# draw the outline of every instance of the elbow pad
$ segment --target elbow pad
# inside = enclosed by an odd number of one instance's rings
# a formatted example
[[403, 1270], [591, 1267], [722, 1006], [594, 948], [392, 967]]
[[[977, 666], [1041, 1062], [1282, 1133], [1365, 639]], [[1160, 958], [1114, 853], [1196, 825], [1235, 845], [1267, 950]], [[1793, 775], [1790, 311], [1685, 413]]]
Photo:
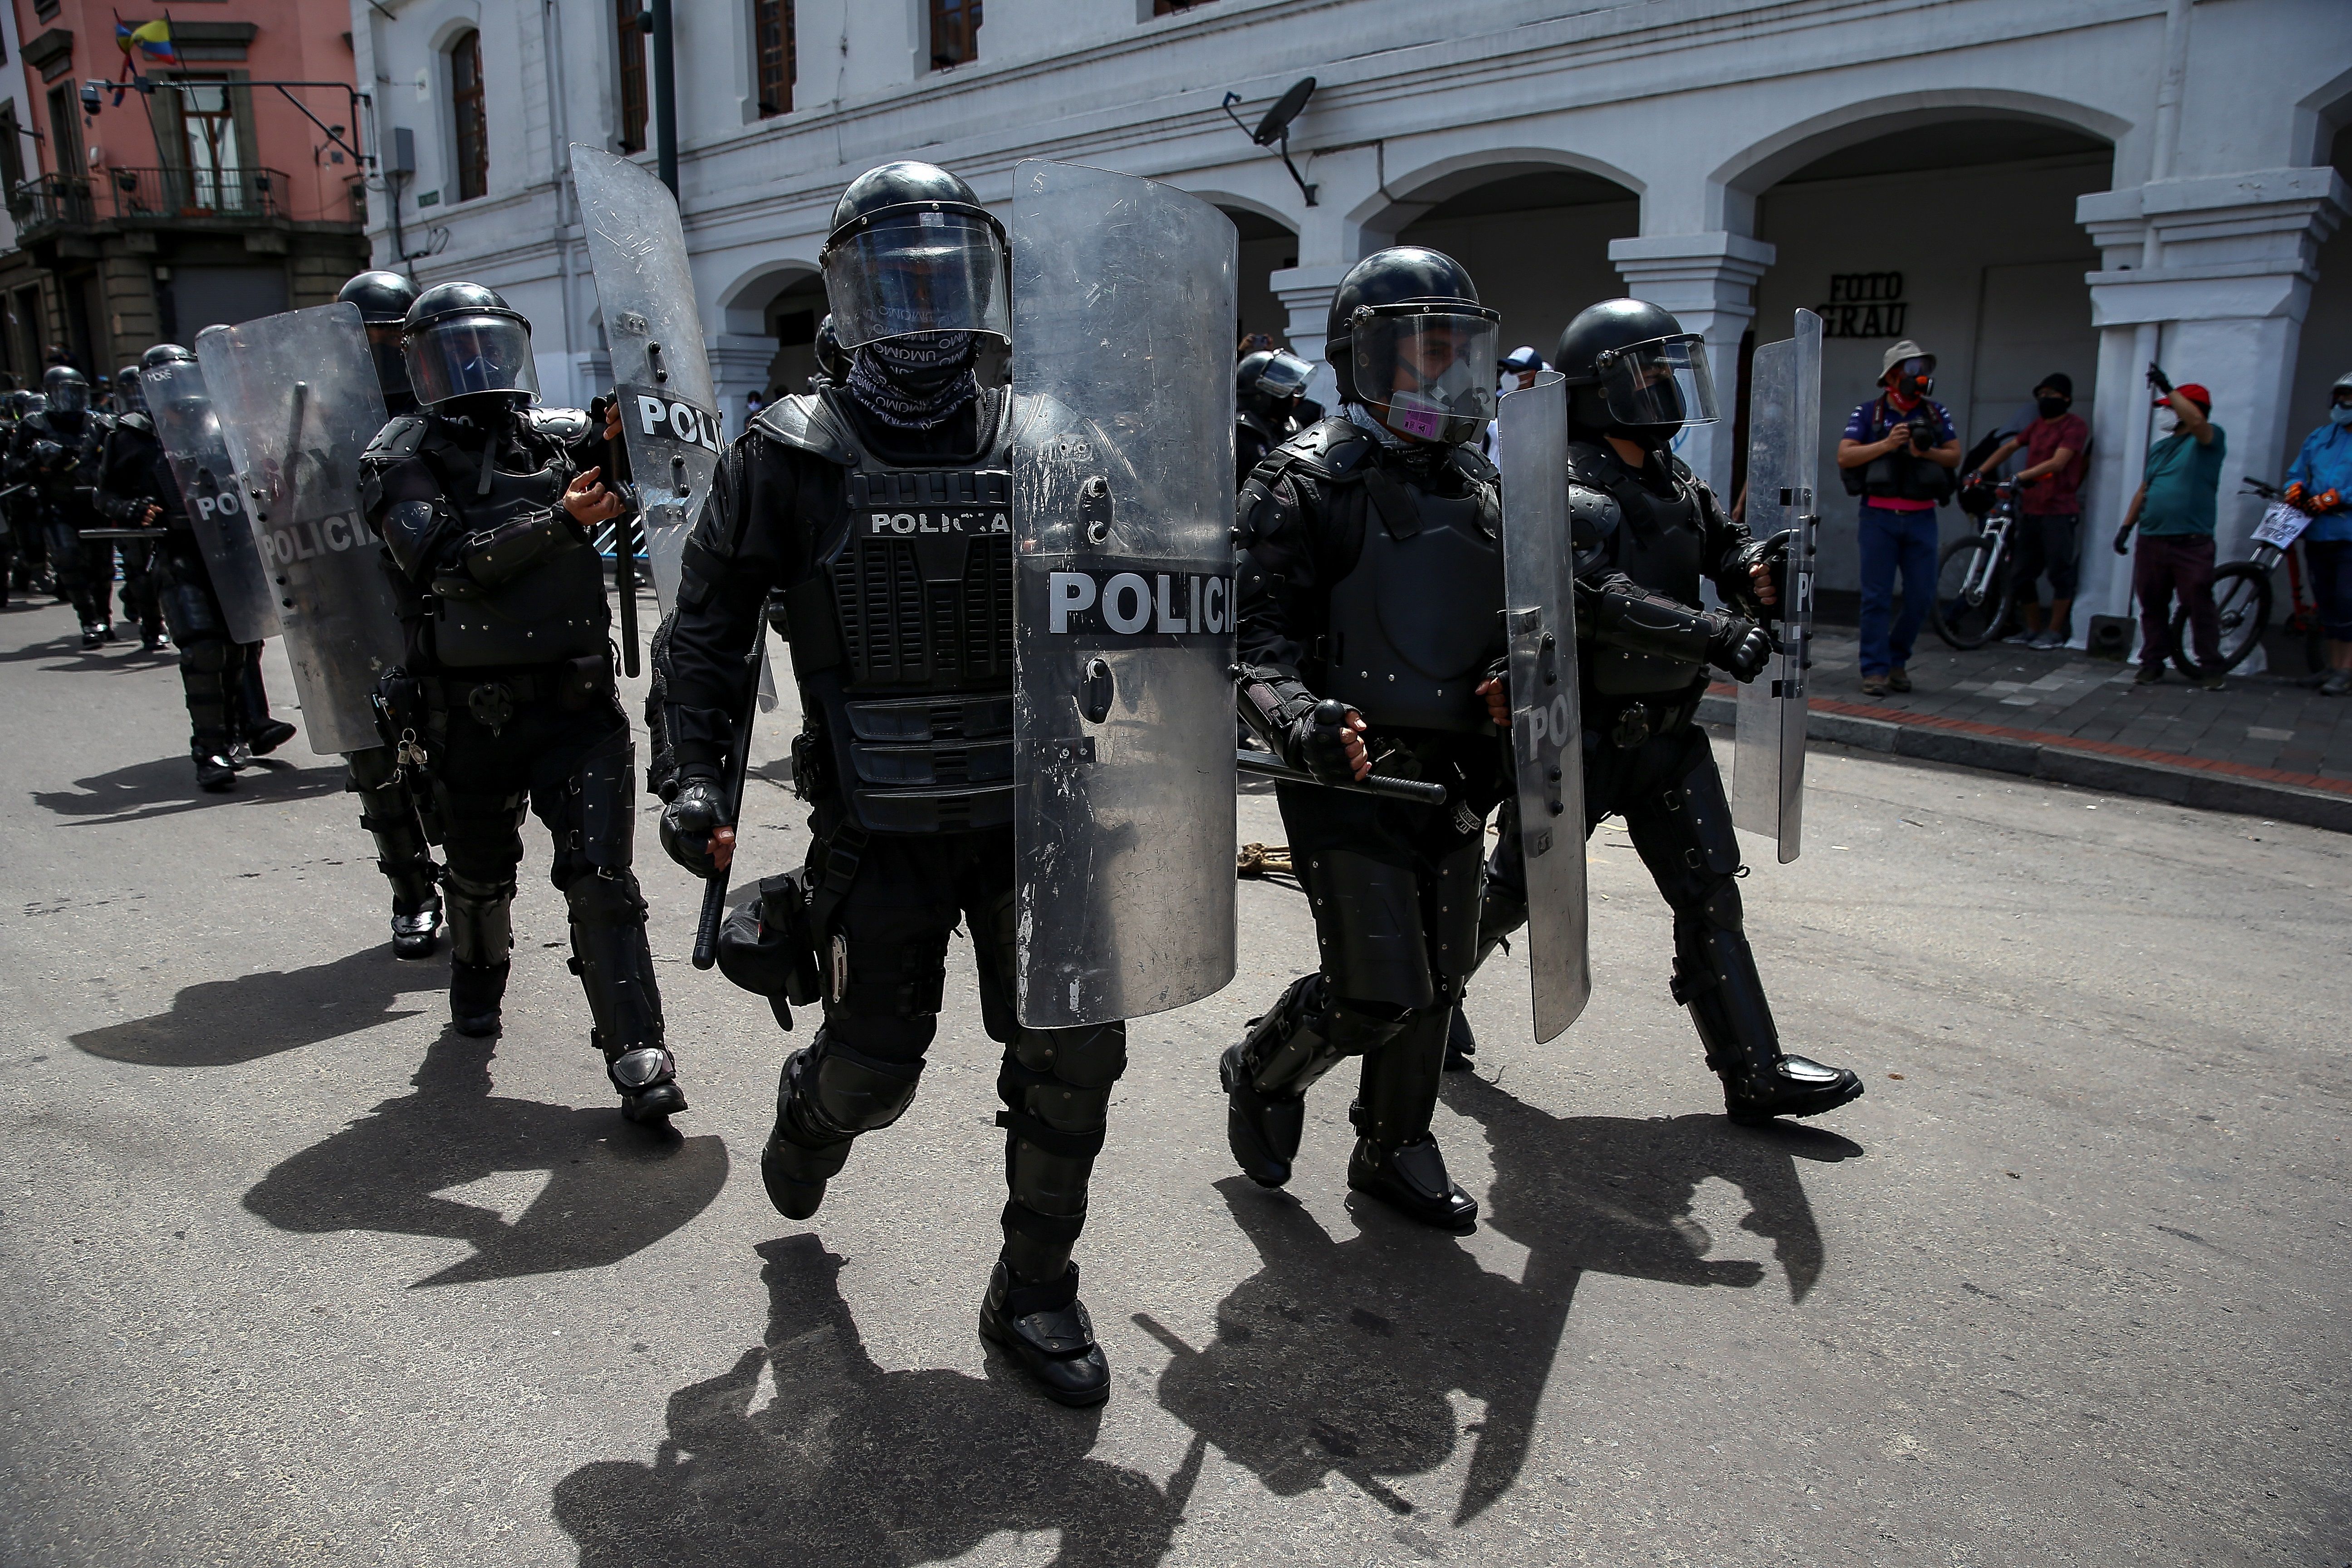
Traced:
[[436, 500], [415, 500], [397, 502], [386, 509], [376, 523], [377, 531], [396, 566], [404, 575], [415, 578], [422, 574], [439, 538], [446, 531], [446, 507]]
[[1720, 620], [1664, 595], [1646, 592], [1621, 580], [1591, 587], [1580, 597], [1580, 615], [1584, 616], [1597, 642], [1633, 652], [1692, 664], [1705, 664], [1717, 627], [1709, 622]]
[[559, 510], [529, 512], [495, 529], [469, 534], [459, 546], [458, 558], [467, 576], [478, 585], [488, 590], [499, 587], [541, 559], [583, 543], [583, 532], [566, 513]]

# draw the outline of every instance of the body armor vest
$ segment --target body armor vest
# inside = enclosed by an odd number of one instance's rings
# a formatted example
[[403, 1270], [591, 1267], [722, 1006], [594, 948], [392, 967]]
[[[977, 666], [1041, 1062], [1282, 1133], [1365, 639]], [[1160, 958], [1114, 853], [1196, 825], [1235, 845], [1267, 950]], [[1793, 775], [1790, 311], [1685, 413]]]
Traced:
[[[497, 588], [482, 588], [456, 569], [433, 579], [430, 631], [434, 663], [443, 669], [544, 664], [604, 653], [608, 646], [609, 612], [602, 558], [595, 550], [582, 542], [550, 551]], [[489, 453], [470, 453], [437, 428], [429, 435], [419, 452], [442, 481], [444, 494], [466, 533], [490, 531], [530, 512], [558, 510], [573, 471], [562, 451], [529, 473], [499, 468]], [[494, 453], [509, 464], [528, 460], [511, 437], [501, 437]], [[538, 458], [543, 444], [525, 438], [523, 450]], [[487, 491], [481, 486], [481, 463], [492, 461]]]
[[[1609, 544], [1616, 568], [1637, 585], [1696, 608], [1702, 605], [1701, 575], [1704, 515], [1695, 482], [1678, 477], [1674, 496], [1663, 496], [1611, 460], [1595, 458], [1582, 462], [1572, 453], [1571, 470], [1576, 482], [1604, 489], [1617, 503], [1622, 519]], [[1601, 646], [1592, 655], [1594, 689], [1604, 695], [1640, 695], [1684, 690], [1701, 676], [1706, 666]]]
[[1329, 694], [1356, 708], [1373, 725], [1475, 732], [1489, 722], [1485, 702], [1474, 690], [1506, 647], [1500, 617], [1505, 600], [1499, 509], [1490, 488], [1473, 485], [1463, 497], [1443, 498], [1376, 470], [1365, 479], [1363, 543], [1353, 569], [1329, 591], [1328, 662]]
[[866, 448], [829, 390], [775, 407], [804, 431], [820, 416], [835, 441], [824, 455], [844, 465], [841, 516], [815, 520], [817, 572], [786, 598], [797, 675], [823, 717], [834, 774], [863, 826], [877, 832], [937, 832], [997, 826], [1011, 821], [1013, 805], [1013, 582], [1008, 397], [1000, 392], [981, 450], [969, 458], [934, 467], [893, 463]]

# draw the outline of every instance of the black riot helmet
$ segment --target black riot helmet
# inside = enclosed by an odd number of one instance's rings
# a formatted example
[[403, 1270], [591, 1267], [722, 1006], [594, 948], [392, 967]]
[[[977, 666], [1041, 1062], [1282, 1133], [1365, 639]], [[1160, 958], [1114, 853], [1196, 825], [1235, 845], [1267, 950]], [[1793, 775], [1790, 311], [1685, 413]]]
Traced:
[[822, 321], [815, 333], [814, 346], [819, 374], [836, 385], [845, 384], [852, 368], [851, 357], [845, 352], [835, 328], [833, 317], [829, 312]]
[[413, 281], [402, 274], [376, 268], [354, 275], [338, 292], [337, 301], [358, 306], [365, 327], [379, 384], [389, 403], [402, 403], [413, 395], [402, 345], [403, 327], [418, 292]]
[[138, 363], [131, 363], [121, 366], [113, 378], [113, 391], [116, 411], [125, 413], [147, 413]]
[[401, 339], [407, 375], [421, 406], [435, 407], [459, 398], [501, 394], [513, 403], [529, 403], [539, 394], [529, 321], [488, 287], [463, 281], [440, 284], [421, 293], [408, 310]]
[[1260, 351], [1245, 355], [1236, 366], [1236, 398], [1244, 410], [1278, 421], [1295, 412], [1313, 371], [1305, 361], [1284, 350]]
[[1481, 305], [1467, 270], [1443, 252], [1402, 246], [1380, 251], [1358, 263], [1342, 279], [1328, 314], [1326, 352], [1343, 403], [1360, 403], [1400, 436], [1449, 446], [1474, 439], [1495, 415], [1498, 313]]
[[837, 341], [847, 353], [886, 339], [925, 333], [971, 331], [1010, 340], [1008, 253], [1003, 227], [962, 180], [933, 164], [898, 161], [869, 171], [850, 183], [836, 205], [820, 263]]
[[51, 413], [80, 416], [90, 406], [90, 384], [81, 372], [68, 365], [54, 365], [44, 373], [42, 390], [45, 409]]
[[1675, 316], [1656, 305], [1629, 298], [1602, 301], [1579, 313], [1562, 332], [1553, 362], [1569, 389], [1570, 426], [1597, 435], [1613, 435], [1661, 448], [1686, 424], [1713, 423], [1718, 416], [1704, 342], [1696, 335], [1684, 332]]
[[196, 363], [196, 355], [184, 346], [174, 343], [159, 343], [152, 346], [142, 354], [139, 366], [142, 371], [157, 369], [169, 364]]

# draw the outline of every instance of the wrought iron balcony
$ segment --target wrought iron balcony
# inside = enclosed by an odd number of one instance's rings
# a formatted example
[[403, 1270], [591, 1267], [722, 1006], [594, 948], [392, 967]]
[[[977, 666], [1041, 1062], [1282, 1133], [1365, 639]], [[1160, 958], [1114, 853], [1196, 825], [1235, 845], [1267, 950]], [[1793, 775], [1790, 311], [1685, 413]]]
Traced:
[[263, 169], [109, 168], [86, 180], [52, 174], [22, 183], [10, 194], [7, 205], [24, 240], [49, 227], [89, 226], [103, 219], [145, 222], [276, 219], [290, 217], [288, 177], [283, 172]]
[[60, 226], [89, 226], [93, 220], [92, 194], [88, 181], [52, 174], [24, 182], [9, 194], [7, 206], [22, 237], [40, 228]]

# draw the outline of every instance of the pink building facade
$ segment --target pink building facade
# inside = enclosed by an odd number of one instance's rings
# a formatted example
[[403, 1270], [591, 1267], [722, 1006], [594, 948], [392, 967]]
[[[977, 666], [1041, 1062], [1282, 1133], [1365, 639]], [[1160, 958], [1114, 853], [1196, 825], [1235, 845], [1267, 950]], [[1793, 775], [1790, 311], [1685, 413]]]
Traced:
[[[9, 0], [19, 49], [0, 109], [0, 178], [16, 230], [16, 248], [0, 255], [0, 366], [29, 384], [58, 351], [92, 375], [110, 374], [159, 341], [192, 342], [201, 328], [325, 301], [364, 260], [366, 105], [353, 102], [350, 9], [339, 0], [189, 0], [170, 11], [171, 57], [135, 48], [129, 63], [152, 90], [131, 89], [116, 28], [165, 20], [163, 7], [119, 9], [97, 0]], [[293, 82], [298, 106], [268, 82]]]

